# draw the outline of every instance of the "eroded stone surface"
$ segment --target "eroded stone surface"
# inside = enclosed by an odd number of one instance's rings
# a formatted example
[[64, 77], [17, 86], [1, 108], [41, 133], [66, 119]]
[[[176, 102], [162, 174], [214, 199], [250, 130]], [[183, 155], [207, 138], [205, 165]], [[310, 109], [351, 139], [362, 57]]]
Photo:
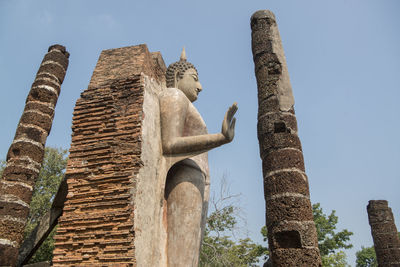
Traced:
[[46, 140], [51, 128], [55, 107], [60, 91], [61, 83], [63, 82], [68, 65], [68, 60], [69, 54], [62, 45], [53, 45], [49, 49], [40, 66], [27, 98], [25, 107], [16, 131], [16, 133], [7, 155], [7, 162], [0, 181], [0, 247], [0, 265], [15, 265], [18, 254], [18, 250], [23, 238], [23, 234], [29, 210], [29, 205], [31, 200], [33, 187], [38, 176], [44, 154], [44, 149]]
[[369, 223], [371, 227], [371, 231], [374, 243], [375, 250], [379, 266], [400, 266], [400, 241], [394, 219], [392, 211], [390, 207], [388, 207], [388, 202], [385, 200], [370, 200], [367, 208]]
[[132, 192], [135, 188], [136, 178], [143, 163], [140, 157], [141, 153], [141, 130], [143, 114], [142, 108], [143, 98], [143, 77], [139, 73], [126, 79], [116, 80], [104, 87], [90, 88], [82, 93], [74, 109], [72, 143], [66, 173], [68, 188], [68, 193], [63, 215], [59, 220], [59, 225], [55, 239], [53, 266], [105, 264], [130, 264], [135, 263], [134, 228], [134, 209]]
[[257, 81], [259, 106], [258, 113], [258, 136], [260, 148], [260, 155], [263, 162], [264, 188], [266, 203], [266, 223], [268, 230], [268, 240], [271, 253], [271, 261], [273, 266], [321, 266], [316, 230], [313, 218], [311, 204], [309, 197], [309, 187], [304, 165], [301, 143], [297, 133], [297, 123], [293, 106], [294, 102], [286, 62], [274, 14], [266, 9], [255, 12], [251, 19], [253, 56]]
[[[259, 10], [253, 14], [251, 19], [252, 35], [252, 49], [256, 72], [261, 78], [258, 82], [259, 90], [259, 99], [261, 100], [268, 95], [262, 93], [264, 88], [269, 88], [266, 90], [270, 90], [270, 94], [278, 96], [280, 108], [283, 111], [287, 111], [293, 108], [294, 100], [284, 53], [279, 32], [274, 14], [268, 10]], [[261, 79], [267, 76], [276, 76], [266, 79]]]

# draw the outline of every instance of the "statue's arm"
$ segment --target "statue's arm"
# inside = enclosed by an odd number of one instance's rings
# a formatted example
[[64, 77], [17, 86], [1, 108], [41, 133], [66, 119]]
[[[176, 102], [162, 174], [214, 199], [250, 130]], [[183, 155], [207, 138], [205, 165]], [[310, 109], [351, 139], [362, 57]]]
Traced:
[[224, 136], [220, 132], [215, 134], [208, 134], [192, 136], [180, 137], [175, 137], [168, 140], [163, 144], [163, 148], [164, 154], [169, 155], [184, 155], [189, 154], [192, 156], [205, 152], [211, 149], [222, 145], [228, 142]]
[[228, 110], [223, 121], [221, 133], [190, 136], [182, 137], [189, 101], [180, 98], [186, 96], [177, 95], [169, 96], [164, 98], [160, 101], [161, 111], [161, 121], [162, 139], [163, 153], [166, 155], [188, 155], [193, 156], [207, 151], [211, 149], [222, 145], [231, 142], [234, 136], [235, 118], [233, 117], [237, 109], [236, 103], [231, 106]]

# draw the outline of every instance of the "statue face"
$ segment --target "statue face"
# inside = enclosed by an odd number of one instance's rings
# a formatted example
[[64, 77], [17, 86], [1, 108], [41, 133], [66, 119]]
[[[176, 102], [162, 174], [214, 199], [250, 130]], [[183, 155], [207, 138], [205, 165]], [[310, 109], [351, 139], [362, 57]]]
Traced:
[[182, 91], [192, 103], [193, 102], [198, 99], [197, 98], [198, 94], [202, 89], [202, 87], [198, 79], [198, 77], [197, 73], [195, 69], [191, 68], [191, 69], [186, 70], [182, 78], [176, 83], [176, 87]]

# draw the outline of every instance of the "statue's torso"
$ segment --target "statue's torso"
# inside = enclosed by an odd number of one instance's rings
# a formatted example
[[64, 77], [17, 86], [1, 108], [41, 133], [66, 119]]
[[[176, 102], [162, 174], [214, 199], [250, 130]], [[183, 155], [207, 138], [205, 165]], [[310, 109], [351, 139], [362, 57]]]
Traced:
[[188, 107], [185, 121], [183, 135], [181, 136], [192, 136], [205, 134], [209, 133], [207, 131], [206, 125], [203, 119], [198, 111], [190, 101], [188, 99]]
[[[184, 119], [184, 125], [183, 130], [180, 136], [182, 137], [189, 136], [195, 136], [199, 135], [208, 134], [207, 128], [205, 123], [203, 119], [198, 111], [195, 107], [183, 93], [183, 92], [176, 88], [166, 88], [160, 96], [161, 98], [165, 97], [169, 97], [173, 96], [174, 99], [178, 99], [180, 100], [174, 103], [176, 105], [184, 105], [187, 107], [186, 114], [181, 114]], [[192, 162], [193, 160], [208, 179], [208, 172], [209, 174], [208, 165], [208, 159], [207, 152], [203, 153], [183, 160], [179, 163], [190, 166], [194, 166]], [[165, 109], [171, 111], [169, 112], [174, 112], [174, 109]]]
[[[183, 134], [183, 136], [193, 136], [200, 135], [208, 133], [206, 125], [203, 119], [198, 111], [192, 103], [188, 99], [188, 106], [185, 123]], [[199, 166], [201, 170], [204, 174], [207, 181], [208, 173], [208, 152], [203, 153], [190, 158], [192, 160]], [[186, 159], [182, 163], [188, 164]]]

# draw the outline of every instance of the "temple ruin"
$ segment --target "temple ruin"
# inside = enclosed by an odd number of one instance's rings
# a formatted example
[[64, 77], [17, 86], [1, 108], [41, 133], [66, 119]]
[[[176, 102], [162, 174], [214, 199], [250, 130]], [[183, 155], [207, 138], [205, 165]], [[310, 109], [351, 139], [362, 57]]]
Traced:
[[[69, 54], [62, 45], [51, 45], [42, 62], [26, 101], [26, 105], [7, 156], [7, 163], [0, 181], [0, 266], [22, 266], [26, 264], [53, 228], [58, 224], [52, 265], [58, 266], [197, 266], [207, 215], [210, 182], [207, 151], [230, 142], [234, 137], [236, 103], [229, 107], [223, 120], [221, 133], [209, 134], [201, 116], [193, 104], [202, 89], [196, 68], [188, 62], [183, 49], [180, 60], [166, 67], [160, 52], [150, 52], [146, 44], [102, 51], [88, 86], [77, 101], [73, 114], [72, 140], [65, 178], [61, 183], [51, 208], [28, 237], [22, 240], [33, 190], [43, 159], [46, 139], [50, 131], [57, 101], [68, 65]], [[257, 131], [262, 162], [270, 260], [265, 266], [291, 266], [322, 267], [315, 224], [313, 218], [308, 182], [294, 108], [294, 99], [281, 40], [274, 14], [266, 9], [254, 13], [251, 19], [253, 57], [258, 90], [258, 127]], [[392, 212], [385, 200], [370, 200], [367, 210], [379, 266], [400, 266], [400, 243]]]
[[[53, 266], [111, 264], [143, 266], [197, 266], [199, 249], [206, 218], [209, 194], [208, 160], [205, 151], [231, 141], [233, 137], [225, 137], [224, 132], [219, 134], [208, 134], [203, 121], [191, 102], [197, 99], [197, 95], [202, 89], [194, 66], [187, 62], [184, 51], [179, 62], [171, 64], [167, 71], [160, 53], [149, 53], [146, 44], [107, 50], [102, 52], [88, 87], [77, 101], [74, 112], [72, 141], [66, 173], [68, 192], [56, 236]], [[231, 125], [236, 108], [235, 104], [227, 117]], [[231, 127], [227, 127], [227, 135]]]
[[260, 10], [253, 14], [251, 19], [252, 39], [252, 47], [258, 91], [258, 136], [260, 148], [260, 155], [263, 163], [264, 189], [266, 205], [266, 221], [270, 254], [273, 266], [302, 266], [306, 267], [321, 266], [321, 260], [319, 252], [317, 236], [309, 194], [308, 178], [305, 173], [304, 160], [300, 140], [298, 136], [297, 122], [294, 110], [294, 101], [283, 49], [274, 14], [267, 10]]
[[202, 237], [204, 232], [208, 206], [209, 192], [208, 150], [231, 142], [234, 136], [236, 102], [229, 108], [223, 120], [221, 133], [209, 134], [202, 118], [193, 104], [202, 89], [196, 68], [188, 62], [184, 49], [179, 60], [166, 68], [160, 52], [149, 53], [146, 45], [141, 45], [105, 50], [101, 54], [88, 87], [77, 101], [73, 115], [72, 132], [72, 142], [65, 176], [55, 197], [50, 211], [44, 215], [37, 226], [20, 246], [33, 188], [43, 158], [45, 141], [51, 126], [55, 105], [68, 63], [68, 54], [63, 46], [55, 45], [50, 48], [42, 63], [31, 91], [13, 143], [9, 151], [7, 165], [4, 171], [1, 190], [0, 265], [18, 266], [25, 265], [57, 223], [53, 266], [88, 265], [150, 266], [197, 266]]
[[373, 239], [378, 264], [380, 267], [393, 266], [400, 266], [400, 241], [394, 219], [392, 211], [390, 207], [388, 207], [388, 202], [385, 200], [370, 200], [367, 208], [369, 223], [371, 227], [371, 232]]

